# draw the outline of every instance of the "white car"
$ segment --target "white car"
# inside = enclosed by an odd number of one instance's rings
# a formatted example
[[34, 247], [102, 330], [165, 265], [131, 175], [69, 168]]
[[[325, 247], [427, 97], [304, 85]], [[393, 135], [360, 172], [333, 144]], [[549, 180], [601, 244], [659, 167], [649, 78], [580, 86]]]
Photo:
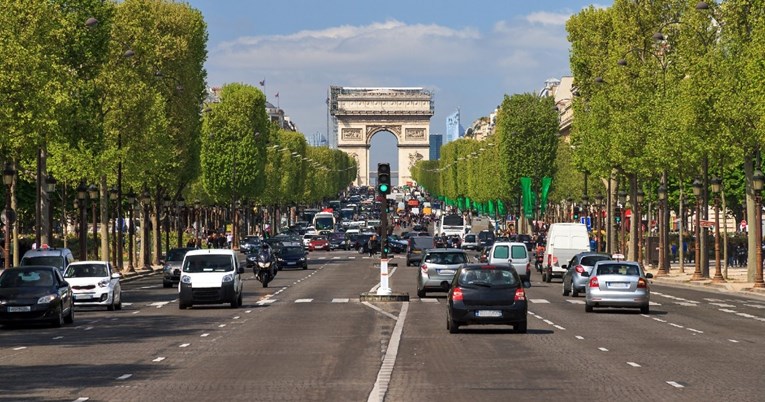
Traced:
[[77, 306], [106, 306], [109, 311], [120, 310], [122, 306], [121, 295], [120, 274], [114, 271], [110, 263], [101, 261], [81, 261], [72, 263], [66, 268], [64, 276], [72, 288], [74, 303]]
[[240, 307], [242, 303], [243, 282], [241, 277], [245, 270], [246, 260], [242, 259], [243, 254], [227, 249], [202, 249], [190, 251], [185, 255], [182, 266], [181, 278], [179, 286], [179, 306], [181, 310], [200, 304], [216, 304], [229, 303], [232, 308]]

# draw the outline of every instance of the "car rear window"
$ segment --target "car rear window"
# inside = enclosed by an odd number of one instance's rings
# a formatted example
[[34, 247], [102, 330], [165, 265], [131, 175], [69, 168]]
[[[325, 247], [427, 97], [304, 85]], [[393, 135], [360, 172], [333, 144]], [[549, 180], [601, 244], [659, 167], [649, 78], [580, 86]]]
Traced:
[[51, 266], [60, 268], [64, 266], [64, 261], [63, 257], [59, 256], [36, 256], [34, 257], [29, 257], [23, 258], [20, 265], [25, 266], [37, 265], [44, 266]]
[[425, 258], [425, 262], [428, 263], [449, 265], [452, 264], [462, 264], [467, 262], [466, 253], [449, 253], [441, 252], [439, 253], [433, 253], [429, 255]]
[[601, 261], [608, 260], [612, 259], [610, 257], [606, 256], [586, 256], [581, 259], [581, 265], [590, 266], [594, 266], [596, 262]]
[[474, 235], [466, 235], [464, 240], [466, 241], [464, 242], [475, 242], [476, 240], [476, 236]]
[[101, 264], [77, 264], [75, 265], [71, 265], [66, 269], [65, 277], [70, 277], [74, 278], [81, 277], [104, 277], [109, 276], [105, 265]]
[[493, 254], [493, 258], [502, 259], [508, 259], [509, 257], [509, 247], [504, 245], [496, 245], [494, 249]]
[[525, 246], [515, 245], [513, 245], [511, 250], [512, 254], [512, 259], [526, 259], [527, 257], [527, 250]]
[[433, 248], [434, 243], [433, 242], [433, 238], [431, 237], [414, 237], [410, 239], [414, 242], [413, 243], [415, 248]]
[[492, 287], [501, 288], [518, 287], [519, 283], [517, 278], [512, 271], [505, 269], [464, 269], [461, 273], [458, 279], [458, 284], [461, 286], [474, 287]]
[[598, 266], [597, 273], [599, 275], [614, 275], [635, 276], [639, 276], [640, 272], [639, 267], [634, 265], [622, 264], [609, 264], [605, 265]]
[[191, 273], [208, 272], [223, 272], [232, 271], [233, 268], [231, 256], [227, 255], [196, 255], [194, 256], [187, 256], [184, 261], [183, 272]]

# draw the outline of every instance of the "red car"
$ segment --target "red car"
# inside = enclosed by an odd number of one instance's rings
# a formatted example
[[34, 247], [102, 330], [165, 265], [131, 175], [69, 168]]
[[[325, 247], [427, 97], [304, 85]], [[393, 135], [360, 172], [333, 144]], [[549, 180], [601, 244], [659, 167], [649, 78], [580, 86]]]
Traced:
[[322, 250], [330, 251], [330, 245], [329, 241], [327, 237], [322, 235], [312, 237], [309, 243], [308, 247], [309, 251]]

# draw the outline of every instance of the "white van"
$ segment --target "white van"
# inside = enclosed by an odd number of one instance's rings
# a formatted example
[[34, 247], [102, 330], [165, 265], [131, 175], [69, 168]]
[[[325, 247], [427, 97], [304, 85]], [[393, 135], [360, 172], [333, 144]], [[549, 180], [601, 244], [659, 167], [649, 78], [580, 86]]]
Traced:
[[520, 242], [495, 242], [492, 246], [489, 256], [489, 264], [511, 264], [523, 281], [530, 281], [531, 266], [529, 256], [526, 245]]
[[241, 276], [246, 266], [246, 260], [242, 260], [243, 255], [233, 250], [225, 249], [201, 249], [189, 251], [184, 257], [179, 286], [179, 308], [184, 309], [195, 304], [217, 304], [230, 303], [231, 307], [235, 308], [242, 305], [242, 298], [243, 284]]
[[547, 235], [544, 260], [544, 268], [542, 272], [542, 281], [551, 282], [552, 277], [558, 277], [562, 278], [567, 270], [567, 264], [573, 256], [581, 252], [590, 251], [590, 247], [589, 238], [586, 225], [579, 223], [554, 223], [549, 228]]

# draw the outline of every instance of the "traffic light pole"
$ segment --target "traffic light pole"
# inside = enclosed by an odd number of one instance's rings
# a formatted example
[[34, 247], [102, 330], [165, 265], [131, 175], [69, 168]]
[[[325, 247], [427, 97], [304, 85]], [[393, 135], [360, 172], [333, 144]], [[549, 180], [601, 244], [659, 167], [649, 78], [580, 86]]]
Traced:
[[377, 295], [390, 295], [392, 292], [390, 288], [389, 281], [388, 259], [387, 252], [387, 228], [388, 224], [387, 209], [387, 199], [384, 193], [378, 196], [383, 198], [380, 207], [381, 211], [380, 224], [380, 249], [381, 253], [380, 266], [380, 285], [377, 291]]

